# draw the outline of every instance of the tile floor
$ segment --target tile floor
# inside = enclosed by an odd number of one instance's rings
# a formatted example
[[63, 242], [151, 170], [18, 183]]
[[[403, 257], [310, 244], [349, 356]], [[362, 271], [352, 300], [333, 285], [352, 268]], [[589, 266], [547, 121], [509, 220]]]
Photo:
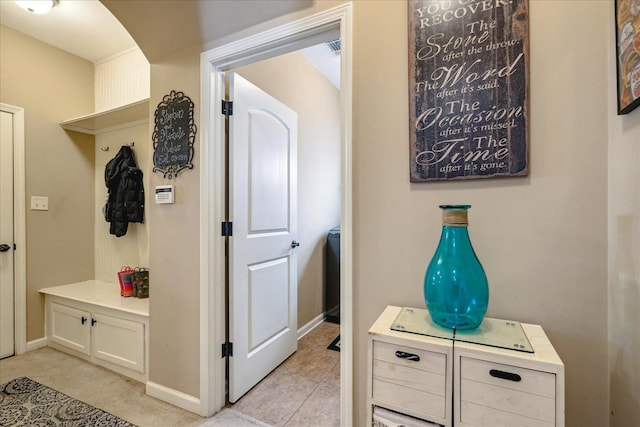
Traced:
[[25, 376], [42, 384], [108, 412], [140, 427], [195, 427], [205, 425], [207, 419], [146, 395], [144, 384], [119, 375], [113, 372], [65, 353], [46, 347], [16, 356], [0, 360], [0, 385], [15, 378]]
[[339, 426], [340, 409], [339, 366], [340, 352], [325, 349], [339, 333], [339, 325], [325, 322], [317, 327], [299, 341], [298, 351], [235, 404], [212, 418], [204, 418], [146, 395], [144, 384], [126, 378], [98, 366], [49, 348], [44, 348], [6, 359], [0, 360], [0, 384], [21, 376], [26, 376], [45, 385], [104, 410], [141, 427], [252, 426], [264, 426], [263, 422], [274, 427], [286, 426], [325, 427]]
[[339, 333], [339, 324], [324, 322], [315, 328], [298, 342], [298, 351], [231, 407], [235, 410], [276, 427], [294, 427], [298, 426], [331, 427], [340, 425], [340, 353], [326, 348]]

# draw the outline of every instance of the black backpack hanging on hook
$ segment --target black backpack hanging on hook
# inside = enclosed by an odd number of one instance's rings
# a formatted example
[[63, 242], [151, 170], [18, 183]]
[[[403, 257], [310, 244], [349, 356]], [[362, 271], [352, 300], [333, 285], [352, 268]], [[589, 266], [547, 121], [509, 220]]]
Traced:
[[110, 223], [110, 234], [120, 237], [126, 234], [128, 227], [128, 223], [144, 223], [144, 199], [143, 172], [138, 168], [133, 151], [130, 146], [124, 145], [112, 160], [108, 162], [105, 168], [105, 181], [108, 191], [108, 196], [104, 211], [106, 221]]

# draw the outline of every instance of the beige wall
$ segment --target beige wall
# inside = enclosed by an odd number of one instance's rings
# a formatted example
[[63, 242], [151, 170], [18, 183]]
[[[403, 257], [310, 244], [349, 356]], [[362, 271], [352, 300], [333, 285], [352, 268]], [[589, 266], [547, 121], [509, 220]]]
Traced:
[[[610, 1], [530, 1], [530, 121], [531, 172], [529, 177], [444, 183], [409, 184], [408, 172], [407, 10], [405, 1], [354, 1], [354, 171], [354, 364], [356, 425], [364, 425], [367, 329], [386, 304], [422, 306], [422, 276], [440, 235], [439, 203], [471, 203], [471, 238], [489, 277], [491, 291], [489, 316], [542, 324], [566, 366], [567, 426], [609, 425], [608, 404], [611, 393], [614, 423], [621, 426], [638, 417], [638, 336], [639, 229], [638, 124], [639, 109], [624, 117], [612, 115], [611, 16]], [[69, 138], [56, 122], [92, 111], [92, 65], [2, 27], [0, 73], [0, 101], [27, 108], [27, 195], [50, 195], [50, 212], [28, 212], [29, 339], [42, 337], [42, 306], [35, 292], [38, 288], [92, 277], [93, 217], [93, 146]], [[176, 181], [176, 205], [150, 205], [150, 266], [152, 271], [150, 380], [194, 396], [199, 396], [199, 137], [196, 143], [195, 170], [183, 172]], [[151, 110], [173, 89], [184, 91], [195, 102], [197, 125], [200, 110], [199, 47], [152, 65]], [[43, 68], [33, 64], [46, 64], [49, 82], [37, 85]], [[321, 1], [303, 14], [310, 14], [333, 5]], [[167, 182], [157, 172], [151, 176], [151, 187]], [[236, 35], [214, 42], [211, 47], [241, 36]], [[242, 32], [247, 36], [273, 23]], [[71, 244], [60, 247], [60, 242], [78, 238]], [[73, 169], [58, 166], [73, 161]]]
[[191, 49], [151, 66], [151, 110], [150, 136], [153, 132], [153, 115], [157, 106], [172, 90], [181, 91], [195, 103], [195, 122], [198, 129], [195, 146], [194, 169], [181, 172], [175, 180], [164, 179], [160, 172], [151, 174], [149, 191], [153, 192], [156, 185], [173, 184], [175, 191], [175, 204], [158, 205], [154, 203], [148, 204], [150, 245], [150, 322], [149, 379], [153, 382], [195, 396], [199, 396], [199, 312], [200, 290], [199, 263], [199, 225], [200, 123], [199, 49]]
[[640, 424], [640, 337], [640, 133], [640, 107], [624, 116], [616, 116], [616, 77], [613, 4], [609, 8], [610, 13], [609, 48], [609, 158], [608, 163], [609, 183], [609, 364], [611, 427], [623, 427]]
[[302, 243], [297, 249], [298, 257], [298, 328], [302, 327], [323, 312], [324, 252], [328, 230], [340, 224], [340, 142], [339, 91], [320, 73], [312, 66], [300, 51], [239, 68], [235, 71], [297, 112], [298, 119], [298, 234], [295, 239]]
[[[425, 264], [434, 250], [439, 234], [439, 212], [436, 205], [446, 202], [472, 202], [472, 238], [490, 276], [492, 293], [489, 315], [543, 324], [567, 365], [567, 418], [570, 425], [590, 424], [594, 420], [606, 422], [606, 305], [601, 302], [606, 300], [606, 172], [602, 160], [606, 155], [606, 106], [597, 101], [607, 94], [602, 82], [608, 78], [601, 59], [606, 55], [606, 5], [593, 3], [581, 8], [580, 20], [588, 23], [589, 32], [567, 31], [564, 21], [575, 12], [572, 3], [560, 3], [551, 9], [543, 1], [531, 4], [531, 29], [539, 28], [544, 22], [545, 32], [531, 30], [532, 77], [531, 112], [531, 152], [532, 172], [529, 178], [455, 183], [411, 185], [407, 182], [406, 7], [399, 2], [356, 2], [355, 13], [355, 171], [355, 278], [356, 396], [357, 414], [363, 414], [365, 374], [364, 368], [366, 329], [386, 303], [422, 306], [421, 282]], [[588, 85], [593, 102], [576, 102], [585, 96], [582, 85]], [[572, 61], [558, 61], [565, 56], [568, 43]], [[385, 26], [402, 30], [391, 32], [379, 32]], [[398, 246], [403, 248], [403, 258], [396, 256]], [[385, 226], [391, 221], [399, 227], [392, 229]], [[558, 38], [566, 41], [561, 47], [555, 42]], [[586, 370], [593, 373], [586, 379], [582, 375]]]
[[[0, 102], [25, 108], [25, 127], [27, 270], [27, 341], [44, 337], [44, 322], [43, 299], [37, 291], [45, 287], [92, 279], [94, 274], [93, 256], [94, 140], [92, 136], [63, 131], [58, 122], [93, 112], [93, 64], [70, 54], [5, 27], [0, 27]], [[49, 197], [49, 211], [30, 211], [30, 199], [32, 195]]]
[[[425, 267], [435, 248], [440, 232], [439, 203], [472, 203], [470, 236], [490, 279], [491, 296], [488, 316], [542, 324], [566, 365], [567, 425], [606, 425], [608, 421], [607, 336], [607, 108], [607, 54], [609, 6], [606, 2], [581, 1], [530, 2], [530, 119], [531, 172], [529, 177], [410, 185], [408, 167], [407, 8], [402, 1], [355, 1], [354, 6], [354, 131], [353, 164], [354, 253], [355, 425], [364, 425], [367, 328], [387, 304], [423, 307], [422, 282]], [[198, 199], [195, 187], [182, 182], [178, 195], [190, 188], [180, 212], [153, 208], [151, 261], [155, 286], [159, 280], [165, 284], [152, 298], [152, 380], [197, 396], [197, 288], [179, 278], [197, 279], [197, 221]], [[193, 52], [152, 67], [152, 96], [157, 104], [159, 94], [175, 88], [188, 90], [197, 99], [197, 54]], [[239, 37], [235, 35], [206, 46], [210, 48]], [[266, 25], [243, 32], [242, 36], [264, 29]], [[171, 318], [158, 319], [165, 310], [171, 310]], [[306, 12], [312, 14], [326, 5], [320, 4]], [[175, 247], [186, 249], [184, 254], [175, 254]], [[566, 26], [572, 21], [582, 22], [581, 26]], [[177, 255], [181, 263], [168, 262]], [[172, 366], [171, 372], [158, 372]]]
[[[355, 263], [355, 381], [357, 425], [364, 425], [366, 330], [386, 304], [423, 307], [422, 282], [425, 266], [435, 250], [440, 232], [439, 203], [470, 203], [470, 237], [488, 275], [490, 290], [488, 316], [541, 324], [566, 365], [567, 426], [606, 425], [607, 421], [607, 187], [607, 103], [607, 74], [608, 6], [607, 2], [530, 1], [530, 177], [411, 185], [408, 178], [407, 55], [407, 11], [405, 2], [355, 2], [354, 114], [356, 131], [354, 153]], [[582, 23], [578, 26], [567, 26], [570, 21]]]
[[[194, 170], [181, 172], [176, 180], [164, 180], [159, 172], [151, 175], [150, 193], [156, 185], [175, 184], [176, 202], [173, 206], [149, 204], [150, 265], [153, 294], [150, 300], [150, 381], [195, 396], [199, 396], [199, 202], [199, 174], [200, 132], [198, 132], [195, 145]], [[304, 175], [317, 171], [318, 165], [308, 165], [309, 169], [300, 172], [303, 180], [299, 216], [307, 234], [303, 241], [315, 242], [301, 278], [299, 320], [300, 327], [322, 312], [322, 286], [317, 287], [318, 280], [322, 280], [322, 257], [319, 243], [320, 235], [339, 223], [339, 199], [339, 188], [339, 159], [336, 146], [323, 147], [324, 140], [319, 137], [338, 133], [330, 111], [314, 107], [329, 127], [321, 132], [300, 115], [301, 127], [307, 129], [300, 134], [301, 146], [308, 142], [308, 150], [301, 149], [299, 155], [300, 161], [309, 163], [309, 157], [326, 159], [333, 158], [335, 163], [325, 168], [325, 172], [333, 169], [329, 186], [320, 188]], [[200, 128], [199, 119], [200, 98], [199, 87], [199, 49], [194, 48], [151, 66], [151, 105], [152, 111], [171, 90], [183, 91], [195, 104], [196, 125]], [[314, 87], [324, 86], [326, 90], [315, 90], [314, 98], [309, 95], [310, 87], [306, 87], [307, 99], [300, 96], [303, 92], [283, 94], [282, 102], [289, 102], [307, 111], [311, 108], [308, 100], [322, 98], [322, 105], [337, 105], [337, 91], [329, 82], [314, 79]], [[318, 209], [311, 204], [320, 201], [331, 204], [330, 220], [323, 225], [318, 224], [325, 220], [314, 218], [309, 211]], [[268, 83], [248, 69], [244, 69], [242, 74], [251, 75], [256, 84], [268, 84], [273, 88], [281, 88], [284, 81]], [[296, 60], [294, 55], [290, 60], [303, 67], [307, 79], [315, 70], [305, 61]], [[298, 85], [304, 85], [304, 80], [292, 73], [286, 77]], [[317, 191], [321, 199], [308, 198], [308, 192]], [[305, 228], [303, 217], [310, 219], [315, 223]], [[263, 65], [268, 68], [279, 66], [277, 62]], [[328, 189], [334, 194], [326, 194]]]

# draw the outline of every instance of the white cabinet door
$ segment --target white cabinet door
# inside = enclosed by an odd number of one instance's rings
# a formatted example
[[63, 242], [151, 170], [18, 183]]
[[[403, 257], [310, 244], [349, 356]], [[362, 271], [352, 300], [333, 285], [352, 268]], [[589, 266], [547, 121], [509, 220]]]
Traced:
[[89, 312], [54, 303], [50, 304], [50, 330], [49, 339], [54, 342], [86, 355], [90, 355], [91, 334], [90, 327], [91, 316]]
[[144, 383], [148, 382], [148, 316], [143, 314], [149, 310], [147, 304], [138, 304], [143, 300], [121, 298], [115, 284], [81, 283], [45, 289], [45, 297], [46, 316], [45, 321], [48, 345], [60, 351], [68, 352], [83, 359]]
[[117, 365], [142, 373], [145, 371], [144, 356], [144, 324], [137, 322], [114, 317], [98, 313], [93, 313], [92, 341], [93, 357], [97, 359]]

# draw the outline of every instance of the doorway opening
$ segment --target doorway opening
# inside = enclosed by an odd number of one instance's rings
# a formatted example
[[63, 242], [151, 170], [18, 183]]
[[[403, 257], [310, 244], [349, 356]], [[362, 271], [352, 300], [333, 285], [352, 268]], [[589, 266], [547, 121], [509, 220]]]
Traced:
[[[26, 245], [25, 178], [25, 156], [24, 109], [7, 104], [1, 103], [0, 108], [3, 118], [3, 132], [2, 141], [3, 149], [1, 170], [2, 192], [5, 193], [5, 184], [10, 186], [8, 193], [12, 194], [12, 200], [4, 200], [1, 205], [6, 205], [2, 212], [2, 217], [10, 217], [10, 227], [3, 228], [4, 219], [0, 219], [0, 226], [2, 230], [0, 243], [5, 245], [6, 251], [1, 252], [0, 270], [3, 305], [1, 310], [3, 315], [2, 321], [3, 327], [7, 327], [8, 322], [11, 326], [11, 331], [2, 330], [3, 339], [2, 350], [3, 356], [23, 354], [27, 349], [26, 334]], [[11, 319], [4, 319], [7, 312], [11, 314]], [[9, 269], [7, 263], [11, 264], [10, 274], [5, 274]], [[10, 341], [5, 342], [7, 336], [11, 337]], [[5, 170], [10, 173], [5, 175]]]
[[201, 283], [200, 302], [201, 330], [200, 363], [201, 378], [200, 393], [201, 415], [208, 416], [220, 410], [225, 405], [225, 364], [219, 350], [225, 346], [225, 237], [220, 234], [220, 224], [225, 221], [226, 151], [224, 143], [225, 133], [221, 102], [224, 97], [225, 73], [238, 67], [339, 38], [341, 42], [340, 141], [340, 221], [341, 230], [340, 291], [341, 302], [340, 323], [341, 348], [340, 357], [340, 417], [342, 425], [350, 425], [352, 418], [352, 225], [351, 197], [352, 164], [351, 155], [351, 98], [352, 88], [351, 65], [351, 4], [346, 4], [203, 53], [202, 58], [202, 128], [203, 142], [201, 151], [203, 168], [201, 174], [201, 229], [203, 237], [201, 244]]
[[[340, 128], [339, 39], [232, 69], [228, 74], [228, 101], [233, 103], [233, 114], [228, 118], [229, 221], [233, 221], [233, 235], [228, 243], [229, 279], [229, 341], [233, 346], [233, 356], [228, 358], [229, 400], [234, 409], [270, 424], [281, 425], [311, 416], [321, 425], [339, 425], [339, 351], [327, 349], [339, 334], [339, 300], [334, 294], [339, 292], [340, 156]], [[325, 317], [335, 323], [324, 323]], [[277, 394], [277, 399], [264, 399]]]

